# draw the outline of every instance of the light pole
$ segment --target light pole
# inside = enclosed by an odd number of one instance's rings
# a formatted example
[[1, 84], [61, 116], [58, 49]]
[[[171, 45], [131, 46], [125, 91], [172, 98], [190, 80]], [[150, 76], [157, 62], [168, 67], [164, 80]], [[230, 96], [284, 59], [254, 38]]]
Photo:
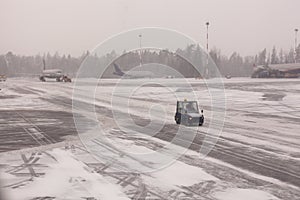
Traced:
[[207, 52], [206, 63], [206, 78], [209, 78], [209, 72], [208, 68], [209, 62], [209, 29], [208, 31], [209, 27], [209, 22], [206, 22], [207, 32], [207, 43], [206, 48]]
[[297, 34], [298, 30], [296, 27], [295, 32], [295, 63], [297, 63]]
[[140, 50], [140, 68], [142, 65], [142, 34], [139, 34]]

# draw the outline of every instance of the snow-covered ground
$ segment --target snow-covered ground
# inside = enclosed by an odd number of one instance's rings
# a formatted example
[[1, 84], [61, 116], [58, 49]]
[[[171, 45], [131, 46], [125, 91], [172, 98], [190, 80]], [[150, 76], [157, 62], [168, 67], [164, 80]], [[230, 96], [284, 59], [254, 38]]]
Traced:
[[[1, 85], [0, 98], [0, 126], [2, 149], [0, 154], [2, 191], [7, 199], [175, 199], [214, 199], [218, 200], [237, 199], [256, 199], [260, 200], [297, 199], [300, 195], [300, 176], [299, 172], [300, 156], [300, 106], [300, 79], [251, 79], [247, 78], [212, 80], [209, 89], [203, 80], [155, 79], [117, 80], [104, 79], [99, 82], [94, 79], [80, 79], [78, 83], [72, 84], [51, 82], [43, 83], [29, 79], [10, 79]], [[205, 124], [201, 127], [178, 127], [174, 122], [176, 99], [197, 99], [205, 116]], [[210, 145], [218, 141], [212, 152], [205, 158], [198, 148], [185, 149], [191, 144], [202, 144], [203, 137]], [[6, 145], [2, 145], [11, 138], [24, 138], [29, 143], [28, 147], [17, 148], [11, 139]], [[72, 98], [75, 116], [80, 116], [76, 122], [79, 129], [79, 136], [73, 131], [68, 131], [68, 126], [75, 128], [72, 118]], [[174, 144], [168, 142], [176, 132], [179, 136]], [[195, 135], [195, 140], [188, 141], [190, 132]], [[34, 145], [29, 140], [30, 136], [38, 143]], [[40, 117], [34, 117], [36, 112], [41, 112]], [[43, 119], [44, 113], [49, 114]], [[13, 114], [14, 117], [6, 117]]]

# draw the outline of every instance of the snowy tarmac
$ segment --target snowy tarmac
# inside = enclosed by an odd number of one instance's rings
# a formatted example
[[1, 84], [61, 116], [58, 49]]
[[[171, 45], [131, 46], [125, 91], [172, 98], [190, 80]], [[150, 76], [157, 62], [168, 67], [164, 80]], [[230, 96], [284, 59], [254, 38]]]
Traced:
[[[42, 83], [35, 80], [17, 78], [0, 84], [0, 142], [1, 183], [3, 196], [7, 199], [158, 199], [213, 199], [217, 200], [240, 199], [276, 200], [281, 199], [299, 199], [300, 192], [300, 79], [257, 79], [241, 78], [223, 79], [226, 98], [226, 114], [223, 122], [216, 121], [217, 125], [224, 124], [220, 135], [213, 124], [215, 115], [222, 112], [221, 108], [213, 109], [209, 91], [201, 80], [189, 79], [190, 88], [175, 79], [154, 79], [143, 85], [140, 80], [125, 80], [115, 88], [119, 80], [101, 80], [93, 98], [89, 99], [85, 92], [92, 89], [93, 79], [80, 80], [85, 86], [77, 90], [81, 92], [73, 96], [74, 84], [50, 82]], [[201, 127], [183, 127], [175, 124], [174, 115], [176, 104], [176, 97], [192, 99], [196, 96], [204, 112], [205, 124]], [[214, 147], [204, 158], [199, 152], [210, 145]], [[92, 129], [98, 124], [104, 133], [100, 136]], [[71, 107], [74, 103], [85, 109], [84, 114]], [[73, 118], [74, 111], [80, 119], [80, 124], [75, 124]], [[128, 88], [134, 88], [129, 100], [126, 92]], [[132, 123], [128, 123], [126, 116], [130, 116]], [[97, 121], [90, 117], [96, 113]], [[94, 138], [85, 142], [84, 137]], [[76, 127], [83, 130], [79, 134]]]

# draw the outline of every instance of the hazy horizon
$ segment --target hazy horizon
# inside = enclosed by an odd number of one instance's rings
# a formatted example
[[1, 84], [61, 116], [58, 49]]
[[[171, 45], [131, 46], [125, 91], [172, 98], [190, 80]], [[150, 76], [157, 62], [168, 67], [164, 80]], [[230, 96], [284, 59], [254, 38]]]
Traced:
[[77, 57], [87, 50], [91, 50], [100, 43], [111, 36], [130, 29], [142, 27], [159, 27], [171, 29], [184, 33], [194, 39], [204, 47], [206, 43], [206, 31], [205, 22], [210, 21], [210, 48], [216, 47], [221, 50], [223, 54], [228, 55], [236, 51], [243, 56], [255, 54], [265, 48], [269, 50], [275, 45], [279, 49], [289, 50], [294, 44], [295, 28], [300, 28], [300, 14], [298, 10], [300, 6], [300, 0], [266, 0], [262, 1], [256, 0], [228, 0], [224, 1], [212, 0], [208, 1], [196, 0], [167, 0], [163, 1], [155, 0], [151, 1], [141, 0], [120, 0], [100, 1], [92, 0], [88, 1], [78, 0], [29, 0], [25, 1], [11, 0], [1, 0], [0, 5], [0, 21], [2, 25], [0, 40], [0, 54], [4, 54], [9, 51], [23, 55], [30, 55], [49, 52], [53, 54], [57, 51], [61, 54], [70, 54]]

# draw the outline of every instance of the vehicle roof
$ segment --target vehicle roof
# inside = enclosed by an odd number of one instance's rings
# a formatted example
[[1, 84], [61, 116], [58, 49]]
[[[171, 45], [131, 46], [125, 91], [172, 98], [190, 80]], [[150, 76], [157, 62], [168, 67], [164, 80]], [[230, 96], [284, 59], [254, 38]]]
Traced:
[[183, 101], [176, 101], [179, 102], [184, 102], [188, 103], [189, 102], [198, 102], [196, 101], [189, 101], [185, 100]]
[[53, 73], [62, 72], [62, 70], [60, 69], [49, 69], [47, 70], [43, 70], [43, 73]]

